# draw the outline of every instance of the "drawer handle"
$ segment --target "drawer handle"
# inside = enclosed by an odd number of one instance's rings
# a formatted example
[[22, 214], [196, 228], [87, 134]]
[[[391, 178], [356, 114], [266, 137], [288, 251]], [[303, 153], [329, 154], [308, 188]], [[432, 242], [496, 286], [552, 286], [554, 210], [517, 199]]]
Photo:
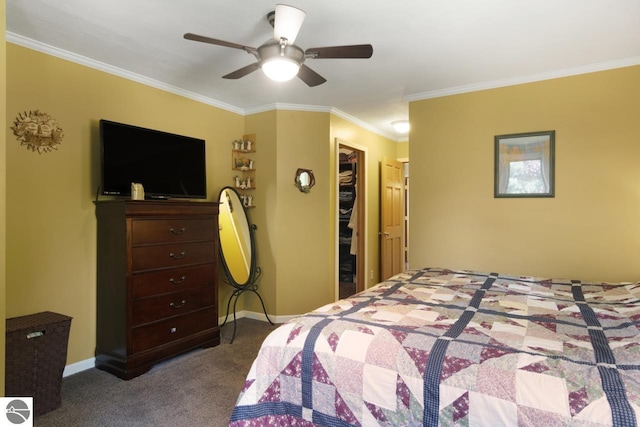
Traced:
[[170, 327], [170, 333], [173, 334], [177, 332], [177, 328], [176, 327], [172, 327], [171, 329]]
[[178, 229], [177, 232], [172, 226], [169, 231], [173, 234], [177, 234], [176, 235], [184, 233], [186, 231], [186, 227], [181, 227], [179, 231]]
[[173, 277], [169, 279], [169, 282], [173, 284], [181, 284], [185, 282], [186, 278], [186, 276], [182, 275], [179, 280], [174, 279]]
[[177, 309], [178, 309], [182, 307], [186, 304], [186, 300], [183, 299], [180, 304], [181, 305], [177, 305], [173, 302], [169, 303], [170, 307]]
[[186, 252], [185, 251], [181, 251], [180, 254], [177, 255], [174, 253], [173, 252], [168, 255], [174, 259], [180, 259], [186, 256]]

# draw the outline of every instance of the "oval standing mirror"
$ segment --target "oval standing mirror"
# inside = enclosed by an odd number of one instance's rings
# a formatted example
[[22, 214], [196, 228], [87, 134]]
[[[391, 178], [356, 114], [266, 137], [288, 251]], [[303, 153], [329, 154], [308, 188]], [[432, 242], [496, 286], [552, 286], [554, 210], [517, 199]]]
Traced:
[[226, 317], [221, 326], [225, 324], [227, 320], [232, 300], [234, 300], [233, 308], [234, 328], [231, 344], [234, 340], [236, 329], [236, 306], [238, 297], [245, 291], [250, 291], [256, 294], [260, 300], [263, 310], [268, 321], [273, 324], [267, 315], [264, 303], [257, 291], [258, 286], [256, 282], [260, 276], [261, 272], [260, 268], [256, 267], [254, 232], [257, 226], [250, 224], [245, 208], [237, 191], [231, 187], [224, 187], [219, 194], [219, 208], [218, 225], [219, 231], [220, 253], [225, 275], [224, 281], [235, 288], [228, 301]]
[[244, 207], [238, 193], [232, 188], [226, 187], [220, 192], [219, 203], [219, 237], [222, 261], [229, 280], [238, 286], [243, 286], [250, 282], [252, 273], [254, 257], [253, 231], [250, 227]]

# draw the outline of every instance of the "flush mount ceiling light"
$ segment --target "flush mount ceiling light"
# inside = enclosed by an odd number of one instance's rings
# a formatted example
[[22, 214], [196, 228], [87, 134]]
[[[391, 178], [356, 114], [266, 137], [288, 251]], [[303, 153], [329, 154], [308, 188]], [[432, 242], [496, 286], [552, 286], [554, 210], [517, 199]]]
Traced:
[[399, 121], [395, 121], [391, 122], [392, 125], [396, 131], [396, 132], [401, 133], [407, 133], [410, 129], [410, 125], [408, 120], [397, 120]]

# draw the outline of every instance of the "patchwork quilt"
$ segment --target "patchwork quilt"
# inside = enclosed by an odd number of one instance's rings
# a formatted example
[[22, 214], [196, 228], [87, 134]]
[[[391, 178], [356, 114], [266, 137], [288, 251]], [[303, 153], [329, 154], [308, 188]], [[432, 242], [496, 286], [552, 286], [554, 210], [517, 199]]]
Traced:
[[248, 376], [228, 425], [233, 426], [467, 426], [563, 425], [598, 426], [636, 426], [640, 417], [640, 283], [611, 284], [500, 275], [493, 273], [428, 268], [404, 272], [363, 292], [315, 310], [280, 326], [266, 338]]

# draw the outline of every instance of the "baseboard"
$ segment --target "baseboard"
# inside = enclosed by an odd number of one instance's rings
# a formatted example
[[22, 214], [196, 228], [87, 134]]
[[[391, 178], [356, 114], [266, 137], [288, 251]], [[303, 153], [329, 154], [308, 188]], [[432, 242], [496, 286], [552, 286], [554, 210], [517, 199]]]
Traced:
[[[81, 361], [66, 365], [63, 372], [63, 377], [65, 377], [90, 369], [95, 367], [95, 356]], [[262, 312], [255, 312], [243, 310], [236, 313], [236, 319], [244, 318], [244, 317], [265, 322], [268, 322], [267, 316]], [[287, 321], [296, 317], [294, 314], [290, 316], [270, 316], [271, 321], [276, 324], [284, 323]], [[218, 319], [220, 325], [224, 320], [224, 316]], [[233, 317], [231, 315], [228, 321], [233, 321]]]
[[[264, 312], [255, 312], [243, 310], [236, 313], [236, 319], [244, 318], [244, 317], [265, 322], [266, 322], [270, 319], [273, 323], [278, 324], [284, 323], [300, 315], [275, 316], [271, 315], [268, 320]], [[219, 319], [219, 325], [225, 319], [223, 318]], [[230, 316], [229, 322], [234, 319]]]
[[65, 366], [63, 373], [63, 377], [65, 377], [87, 370], [95, 367], [95, 357], [87, 359], [74, 363]]

